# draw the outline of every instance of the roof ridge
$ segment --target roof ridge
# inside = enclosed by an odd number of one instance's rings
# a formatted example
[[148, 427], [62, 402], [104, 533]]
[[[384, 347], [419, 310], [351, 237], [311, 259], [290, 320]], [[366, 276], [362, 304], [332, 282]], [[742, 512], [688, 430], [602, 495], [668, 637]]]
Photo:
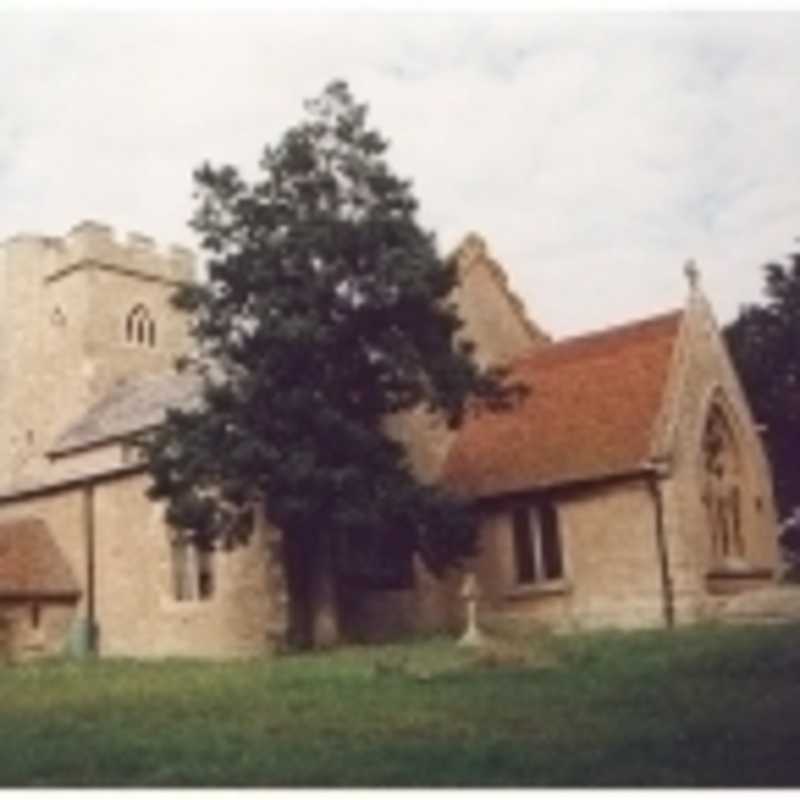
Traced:
[[629, 335], [640, 329], [668, 322], [673, 318], [677, 322], [685, 313], [684, 309], [679, 308], [650, 316], [636, 319], [628, 322], [569, 336], [562, 339], [557, 339], [528, 350], [512, 362], [511, 366], [522, 365], [530, 360], [545, 356], [556, 351], [565, 350], [569, 347], [586, 343], [593, 343], [624, 336]]
[[681, 316], [686, 311], [681, 308], [677, 308], [649, 316], [637, 318], [624, 323], [620, 323], [609, 326], [605, 328], [598, 328], [584, 333], [576, 334], [560, 339], [555, 340], [551, 343], [554, 346], [597, 337], [622, 333], [646, 325], [659, 322], [663, 322], [674, 316], [675, 317]]

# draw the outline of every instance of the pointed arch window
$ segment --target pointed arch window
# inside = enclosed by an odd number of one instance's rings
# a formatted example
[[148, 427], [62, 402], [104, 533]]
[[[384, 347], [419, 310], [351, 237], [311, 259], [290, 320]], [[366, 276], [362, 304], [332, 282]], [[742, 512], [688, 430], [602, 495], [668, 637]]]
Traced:
[[156, 343], [156, 327], [155, 322], [150, 312], [146, 306], [142, 304], [136, 304], [128, 314], [125, 321], [125, 338], [127, 342], [140, 346], [155, 347]]
[[711, 407], [705, 425], [702, 442], [702, 449], [704, 473], [702, 498], [705, 505], [711, 539], [712, 558], [719, 564], [742, 561], [745, 557], [745, 546], [742, 521], [742, 509], [743, 492], [742, 487], [743, 471], [740, 452], [731, 424], [720, 404], [714, 403]]

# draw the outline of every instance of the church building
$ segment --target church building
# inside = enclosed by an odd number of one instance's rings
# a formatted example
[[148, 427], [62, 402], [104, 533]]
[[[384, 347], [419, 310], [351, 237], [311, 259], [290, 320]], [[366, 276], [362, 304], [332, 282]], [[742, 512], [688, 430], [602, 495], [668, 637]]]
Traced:
[[[455, 298], [482, 363], [504, 364], [531, 388], [525, 400], [510, 413], [472, 417], [454, 434], [421, 413], [386, 421], [390, 432], [406, 444], [420, 479], [441, 482], [475, 505], [481, 519], [480, 554], [465, 568], [476, 576], [483, 614], [567, 631], [603, 627], [669, 626], [713, 618], [726, 598], [773, 582], [778, 563], [777, 527], [769, 473], [759, 434], [695, 273], [683, 308], [583, 336], [554, 341], [531, 321], [480, 237], [469, 235], [454, 255], [462, 281]], [[148, 475], [129, 437], [158, 426], [167, 408], [197, 401], [197, 381], [173, 371], [174, 360], [191, 347], [186, 319], [168, 303], [174, 288], [195, 279], [193, 256], [180, 247], [162, 253], [149, 238], [132, 233], [123, 244], [105, 225], [85, 221], [62, 238], [20, 235], [0, 244], [0, 653], [16, 658], [94, 652], [103, 656], [259, 656], [281, 649], [286, 637], [288, 596], [281, 559], [282, 535], [258, 517], [248, 546], [204, 554], [163, 521], [163, 507], [147, 498]], [[392, 588], [338, 587], [328, 596], [343, 637], [371, 640], [420, 631], [458, 630], [463, 623], [462, 571], [438, 580], [417, 563], [407, 585]]]

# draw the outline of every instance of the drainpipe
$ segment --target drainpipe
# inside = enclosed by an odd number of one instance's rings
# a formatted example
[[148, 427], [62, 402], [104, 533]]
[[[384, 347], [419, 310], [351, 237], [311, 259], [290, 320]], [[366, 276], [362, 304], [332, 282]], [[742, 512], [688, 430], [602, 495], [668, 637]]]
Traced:
[[674, 596], [669, 564], [668, 552], [664, 527], [663, 498], [659, 481], [661, 476], [656, 472], [647, 476], [647, 483], [654, 505], [655, 533], [660, 572], [665, 626], [669, 628], [674, 628]]
[[86, 569], [87, 615], [86, 647], [89, 654], [96, 655], [97, 647], [96, 601], [95, 580], [95, 530], [94, 487], [93, 483], [87, 483], [83, 490], [83, 520]]

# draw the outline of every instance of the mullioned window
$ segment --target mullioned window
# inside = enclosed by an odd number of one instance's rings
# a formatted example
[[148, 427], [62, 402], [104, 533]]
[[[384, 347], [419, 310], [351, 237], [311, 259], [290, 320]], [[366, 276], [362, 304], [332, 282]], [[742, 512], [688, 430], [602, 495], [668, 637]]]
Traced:
[[156, 343], [156, 327], [155, 322], [150, 312], [144, 304], [136, 304], [131, 310], [126, 317], [125, 322], [125, 338], [128, 343], [149, 347], [155, 347]]

